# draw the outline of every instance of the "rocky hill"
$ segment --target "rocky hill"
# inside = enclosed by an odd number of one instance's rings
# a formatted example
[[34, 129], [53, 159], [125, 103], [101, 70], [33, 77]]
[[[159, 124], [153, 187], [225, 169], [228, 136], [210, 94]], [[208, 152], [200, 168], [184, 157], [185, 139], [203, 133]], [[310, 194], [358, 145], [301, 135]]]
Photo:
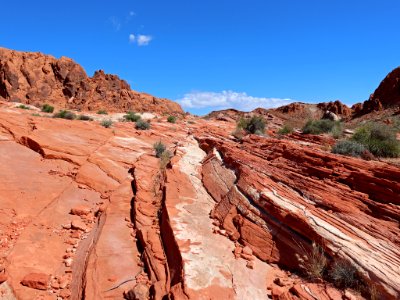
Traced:
[[[0, 84], [0, 107], [0, 299], [41, 300], [121, 299], [132, 300], [168, 299], [183, 300], [196, 299], [351, 300], [371, 299], [400, 300], [400, 168], [391, 160], [378, 159], [371, 155], [365, 159], [330, 153], [335, 137], [327, 134], [305, 134], [295, 131], [284, 136], [276, 132], [285, 122], [317, 117], [330, 110], [347, 121], [352, 117], [352, 110], [338, 101], [318, 104], [295, 103], [276, 109], [259, 109], [246, 113], [231, 109], [211, 113], [206, 119], [184, 114], [178, 104], [131, 91], [128, 84], [116, 76], [97, 71], [90, 79], [79, 65], [66, 58], [57, 59], [37, 53], [25, 53], [0, 49]], [[233, 134], [238, 118], [256, 114], [267, 118], [266, 135]], [[54, 104], [59, 108], [81, 109], [79, 118], [63, 119], [34, 106], [45, 102]], [[143, 111], [141, 127], [123, 118], [127, 110]], [[108, 115], [96, 114], [98, 109], [108, 110]], [[167, 118], [166, 112], [176, 114], [176, 119]], [[29, 104], [21, 106], [13, 101]]]
[[89, 77], [81, 66], [69, 58], [63, 57], [59, 59], [39, 53], [16, 51], [0, 48], [0, 96], [8, 101], [14, 101], [29, 104], [38, 104], [49, 103], [54, 105], [58, 108], [64, 108], [94, 111], [102, 109], [112, 112], [133, 110], [141, 112], [146, 111], [165, 113], [184, 113], [178, 103], [165, 99], [158, 98], [131, 90], [129, 84], [115, 75], [106, 74], [102, 71], [96, 71], [93, 77]]

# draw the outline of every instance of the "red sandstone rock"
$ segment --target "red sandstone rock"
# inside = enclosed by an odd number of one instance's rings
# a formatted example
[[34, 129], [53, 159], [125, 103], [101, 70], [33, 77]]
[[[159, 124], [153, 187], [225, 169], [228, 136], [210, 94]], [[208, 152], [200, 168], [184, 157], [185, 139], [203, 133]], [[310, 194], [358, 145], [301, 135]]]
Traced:
[[22, 279], [21, 284], [28, 287], [33, 288], [31, 289], [45, 290], [48, 288], [50, 277], [49, 275], [42, 273], [32, 273], [28, 274]]
[[87, 215], [91, 212], [91, 208], [87, 206], [83, 205], [82, 205], [75, 207], [71, 209], [71, 214], [81, 216]]
[[93, 77], [88, 77], [82, 67], [69, 58], [63, 57], [57, 59], [51, 56], [32, 52], [21, 52], [0, 48], [0, 96], [10, 101], [15, 101], [30, 104], [37, 104], [50, 103], [60, 109], [65, 108], [71, 108], [94, 111], [102, 109], [110, 112], [131, 110], [140, 112], [147, 111], [163, 113], [183, 113], [181, 107], [176, 103], [166, 99], [160, 99], [144, 93], [140, 93], [131, 90], [127, 82], [114, 75], [106, 74], [102, 71], [96, 71]]

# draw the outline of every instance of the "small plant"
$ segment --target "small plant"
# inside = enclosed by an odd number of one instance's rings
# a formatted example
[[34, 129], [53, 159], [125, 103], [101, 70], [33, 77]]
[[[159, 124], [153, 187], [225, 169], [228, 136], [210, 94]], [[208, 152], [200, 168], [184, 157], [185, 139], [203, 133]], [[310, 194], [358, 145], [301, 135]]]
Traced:
[[160, 169], [165, 169], [170, 162], [172, 155], [170, 151], [166, 150], [162, 152], [160, 156]]
[[146, 130], [150, 129], [151, 126], [149, 121], [145, 121], [141, 119], [140, 118], [137, 122], [136, 120], [135, 128], [139, 130]]
[[192, 120], [187, 121], [188, 124], [194, 124], [196, 123]]
[[303, 251], [303, 255], [298, 257], [299, 262], [301, 267], [309, 279], [313, 280], [322, 278], [324, 274], [328, 262], [324, 252], [321, 246], [320, 246], [313, 242], [311, 250], [305, 250], [304, 247], [300, 247]]
[[108, 119], [110, 120], [105, 120], [101, 121], [100, 125], [101, 123], [101, 127], [102, 126], [106, 128], [110, 128], [111, 127], [113, 123], [112, 120]]
[[78, 118], [78, 120], [87, 121], [93, 121], [93, 118], [89, 117], [91, 116], [83, 115], [79, 115]]
[[396, 130], [386, 125], [375, 123], [370, 123], [357, 129], [351, 139], [357, 142], [362, 144], [374, 155], [380, 157], [400, 157], [400, 141], [397, 140], [396, 135]]
[[96, 112], [98, 113], [97, 114], [103, 115], [107, 115], [109, 113], [105, 110], [100, 110]]
[[293, 133], [293, 127], [287, 124], [283, 126], [278, 132], [279, 135], [287, 135]]
[[341, 122], [335, 122], [334, 126], [333, 127], [330, 132], [330, 133], [334, 139], [338, 139], [343, 136], [343, 126]]
[[22, 104], [18, 106], [18, 108], [26, 110], [30, 110], [30, 107], [23, 104]]
[[231, 133], [231, 135], [237, 139], [239, 141], [241, 141], [245, 135], [245, 130], [240, 128], [237, 128], [236, 130]]
[[172, 123], [176, 123], [176, 117], [171, 115], [171, 117], [170, 115], [167, 119], [167, 122]]
[[124, 120], [130, 122], [136, 122], [141, 119], [141, 116], [136, 114], [135, 113], [135, 112], [130, 111], [128, 112], [127, 113], [127, 114], [123, 116]]
[[329, 275], [335, 285], [336, 286], [340, 288], [358, 288], [360, 283], [359, 282], [356, 268], [350, 263], [343, 260], [337, 260], [333, 265], [329, 273]]
[[32, 116], [38, 117], [42, 116], [41, 115], [37, 113], [33, 113]]
[[48, 104], [44, 104], [41, 109], [42, 112], [49, 113], [53, 113], [54, 109], [54, 107]]
[[62, 110], [60, 111], [54, 115], [54, 118], [61, 118], [65, 119], [72, 120], [76, 119], [76, 115], [74, 113], [67, 110]]
[[259, 116], [253, 116], [253, 117], [249, 119], [241, 118], [238, 123], [237, 126], [238, 129], [243, 129], [249, 133], [256, 134], [263, 134], [265, 130], [265, 120], [263, 117]]
[[308, 134], [316, 134], [327, 133], [331, 131], [335, 125], [335, 122], [331, 120], [326, 119], [323, 119], [319, 120], [309, 120], [302, 129], [303, 133]]
[[166, 146], [160, 141], [156, 142], [153, 146], [153, 150], [154, 149], [156, 153], [156, 157], [160, 158], [162, 154], [166, 149]]
[[341, 140], [336, 143], [333, 147], [331, 152], [336, 154], [340, 154], [348, 156], [359, 157], [360, 157], [364, 154], [367, 149], [361, 144], [355, 141], [349, 140]]

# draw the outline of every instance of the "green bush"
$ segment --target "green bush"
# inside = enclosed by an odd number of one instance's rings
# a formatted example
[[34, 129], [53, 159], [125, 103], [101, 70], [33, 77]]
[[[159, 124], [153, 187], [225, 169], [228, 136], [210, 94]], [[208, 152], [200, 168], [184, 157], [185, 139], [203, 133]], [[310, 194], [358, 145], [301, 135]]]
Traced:
[[142, 120], [143, 119], [140, 119], [136, 121], [135, 128], [139, 130], [146, 130], [150, 129], [151, 125], [150, 126], [150, 122]]
[[79, 115], [78, 118], [78, 120], [87, 121], [93, 121], [93, 118], [89, 117], [91, 116], [83, 115]]
[[359, 157], [363, 155], [363, 154], [367, 149], [361, 144], [355, 141], [349, 140], [343, 140], [339, 141], [334, 145], [332, 149], [332, 153], [345, 155], [350, 156]]
[[357, 129], [351, 139], [359, 143], [364, 145], [373, 155], [380, 157], [400, 157], [400, 142], [396, 138], [396, 130], [386, 125], [375, 123], [370, 123]]
[[100, 110], [96, 112], [98, 113], [97, 114], [103, 115], [107, 115], [109, 113], [105, 110]]
[[302, 129], [303, 133], [308, 134], [318, 134], [327, 133], [331, 131], [334, 127], [336, 122], [326, 119], [322, 119], [320, 120], [309, 120]]
[[30, 110], [30, 107], [23, 104], [22, 104], [18, 106], [18, 108], [28, 110]]
[[113, 123], [112, 120], [104, 120], [100, 123], [103, 127], [107, 128], [111, 127]]
[[76, 115], [74, 113], [67, 110], [62, 110], [60, 111], [54, 115], [54, 118], [60, 118], [72, 120], [76, 118]]
[[49, 113], [53, 113], [54, 109], [54, 107], [48, 104], [44, 104], [41, 109], [42, 112]]
[[174, 116], [170, 116], [167, 118], [167, 122], [172, 123], [176, 123], [176, 117]]
[[289, 125], [284, 125], [278, 132], [279, 135], [285, 135], [293, 133], [293, 127]]
[[249, 119], [241, 118], [238, 123], [237, 126], [238, 129], [243, 129], [249, 133], [256, 134], [263, 134], [265, 130], [265, 120], [263, 117], [259, 116], [253, 116], [253, 117]]
[[156, 142], [153, 146], [153, 150], [154, 149], [156, 153], [156, 157], [160, 158], [163, 152], [166, 151], [166, 146], [160, 141]]
[[141, 116], [136, 114], [135, 113], [135, 112], [130, 111], [128, 112], [127, 113], [127, 114], [123, 116], [124, 120], [127, 121], [132, 122], [136, 122], [141, 119]]

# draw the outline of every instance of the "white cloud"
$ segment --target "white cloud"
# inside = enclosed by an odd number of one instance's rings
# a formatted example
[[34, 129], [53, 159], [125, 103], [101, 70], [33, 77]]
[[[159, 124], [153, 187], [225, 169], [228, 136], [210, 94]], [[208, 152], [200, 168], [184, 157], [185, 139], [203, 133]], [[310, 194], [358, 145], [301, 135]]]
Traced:
[[136, 37], [135, 36], [134, 34], [130, 34], [129, 37], [129, 42], [131, 43], [135, 42]]
[[130, 11], [129, 14], [130, 17], [132, 17], [136, 15], [134, 11]]
[[148, 45], [153, 38], [151, 37], [153, 36], [147, 35], [139, 35], [137, 39], [137, 42], [139, 46], [144, 46]]
[[119, 31], [120, 30], [122, 25], [120, 20], [118, 20], [120, 19], [114, 16], [113, 16], [109, 18], [109, 22], [110, 22], [115, 31]]
[[185, 94], [182, 99], [176, 100], [185, 108], [201, 108], [222, 109], [233, 108], [244, 111], [250, 111], [258, 107], [267, 108], [273, 108], [288, 104], [295, 101], [291, 99], [271, 98], [257, 97], [250, 96], [243, 92], [236, 92], [228, 90], [229, 91], [215, 92], [193, 92]]

